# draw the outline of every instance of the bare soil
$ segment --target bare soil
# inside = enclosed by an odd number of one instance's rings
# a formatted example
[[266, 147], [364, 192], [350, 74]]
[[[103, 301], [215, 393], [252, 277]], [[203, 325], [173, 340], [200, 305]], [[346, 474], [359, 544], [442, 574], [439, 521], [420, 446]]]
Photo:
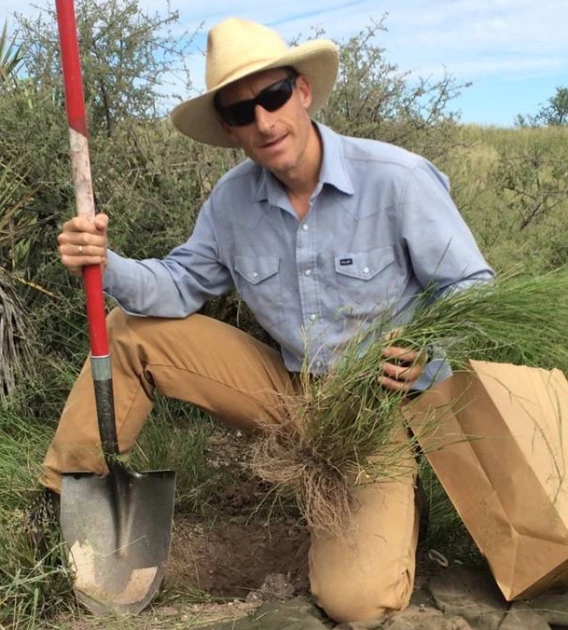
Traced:
[[241, 433], [220, 427], [209, 439], [209, 465], [221, 472], [219, 484], [212, 491], [212, 516], [204, 518], [178, 512], [175, 517], [170, 560], [165, 586], [193, 588], [204, 591], [215, 597], [230, 598], [243, 598], [263, 585], [267, 575], [282, 574], [294, 586], [297, 593], [307, 593], [307, 552], [310, 540], [306, 529], [300, 524], [298, 510], [286, 510], [269, 498], [270, 487], [251, 473], [249, 461], [250, 440]]
[[205, 591], [213, 596], [227, 598], [245, 598], [250, 593], [261, 589], [267, 576], [271, 574], [283, 574], [294, 587], [296, 593], [306, 593], [308, 588], [307, 575], [307, 553], [309, 540], [307, 532], [291, 523], [276, 521], [266, 524], [249, 520], [244, 517], [232, 517], [227, 520], [221, 520], [210, 528], [179, 518], [175, 525], [169, 569], [166, 578], [166, 585], [183, 585]]

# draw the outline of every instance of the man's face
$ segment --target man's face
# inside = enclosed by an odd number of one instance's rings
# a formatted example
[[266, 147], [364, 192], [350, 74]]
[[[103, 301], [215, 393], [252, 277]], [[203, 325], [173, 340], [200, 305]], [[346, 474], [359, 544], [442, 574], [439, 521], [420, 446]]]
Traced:
[[[311, 91], [306, 79], [301, 75], [296, 78], [296, 84], [289, 100], [280, 108], [273, 112], [268, 111], [259, 105], [255, 106], [255, 121], [245, 126], [233, 126], [221, 123], [224, 129], [239, 145], [253, 161], [271, 171], [277, 176], [284, 176], [298, 166], [305, 152], [311, 128], [311, 121], [307, 110], [311, 103]], [[219, 96], [220, 105], [224, 107], [256, 97], [261, 91], [288, 76], [287, 71], [281, 67], [246, 77], [224, 88]]]

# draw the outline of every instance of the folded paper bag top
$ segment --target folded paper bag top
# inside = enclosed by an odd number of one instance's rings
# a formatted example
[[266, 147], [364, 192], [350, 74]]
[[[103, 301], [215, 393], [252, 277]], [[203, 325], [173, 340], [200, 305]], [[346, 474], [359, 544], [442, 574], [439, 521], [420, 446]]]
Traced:
[[486, 558], [503, 595], [509, 601], [536, 595], [548, 590], [568, 587], [568, 382], [561, 371], [476, 361], [470, 361], [470, 368], [439, 384], [404, 408], [405, 417], [414, 430], [431, 466], [477, 545]]

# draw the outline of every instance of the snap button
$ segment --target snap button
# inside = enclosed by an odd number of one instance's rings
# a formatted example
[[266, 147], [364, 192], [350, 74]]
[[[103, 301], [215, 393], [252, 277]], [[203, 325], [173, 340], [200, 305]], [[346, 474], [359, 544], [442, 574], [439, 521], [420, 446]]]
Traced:
[[310, 269], [306, 269], [308, 270], [305, 270], [304, 274], [306, 275], [304, 276], [310, 276], [312, 272]]
[[369, 267], [365, 267], [363, 270], [363, 272], [364, 274], [368, 274], [370, 271]]
[[312, 321], [316, 321], [318, 316], [317, 315], [316, 313], [312, 313], [310, 316], [310, 320]]

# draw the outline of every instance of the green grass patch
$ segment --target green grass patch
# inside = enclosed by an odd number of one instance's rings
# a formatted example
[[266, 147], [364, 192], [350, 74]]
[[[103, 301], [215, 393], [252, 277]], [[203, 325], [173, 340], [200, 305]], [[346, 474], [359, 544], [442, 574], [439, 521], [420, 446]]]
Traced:
[[209, 510], [215, 487], [222, 482], [222, 476], [219, 470], [210, 466], [209, 459], [209, 439], [214, 429], [213, 421], [207, 415], [184, 403], [158, 396], [151, 418], [146, 424], [129, 461], [136, 470], [142, 471], [172, 469], [176, 471], [176, 509], [181, 512], [190, 512], [203, 517]]
[[36, 524], [42, 541], [37, 545], [28, 520], [28, 507], [38, 491], [37, 477], [39, 472], [39, 465], [50, 438], [50, 428], [30, 425], [26, 418], [4, 404], [0, 408], [0, 529], [3, 533], [0, 537], [0, 624], [5, 624], [12, 628], [24, 628], [49, 627], [47, 620], [55, 611], [70, 604], [70, 582], [68, 572], [61, 566], [60, 553], [60, 540], [57, 531], [53, 530], [47, 538], [41, 536], [41, 523]]

